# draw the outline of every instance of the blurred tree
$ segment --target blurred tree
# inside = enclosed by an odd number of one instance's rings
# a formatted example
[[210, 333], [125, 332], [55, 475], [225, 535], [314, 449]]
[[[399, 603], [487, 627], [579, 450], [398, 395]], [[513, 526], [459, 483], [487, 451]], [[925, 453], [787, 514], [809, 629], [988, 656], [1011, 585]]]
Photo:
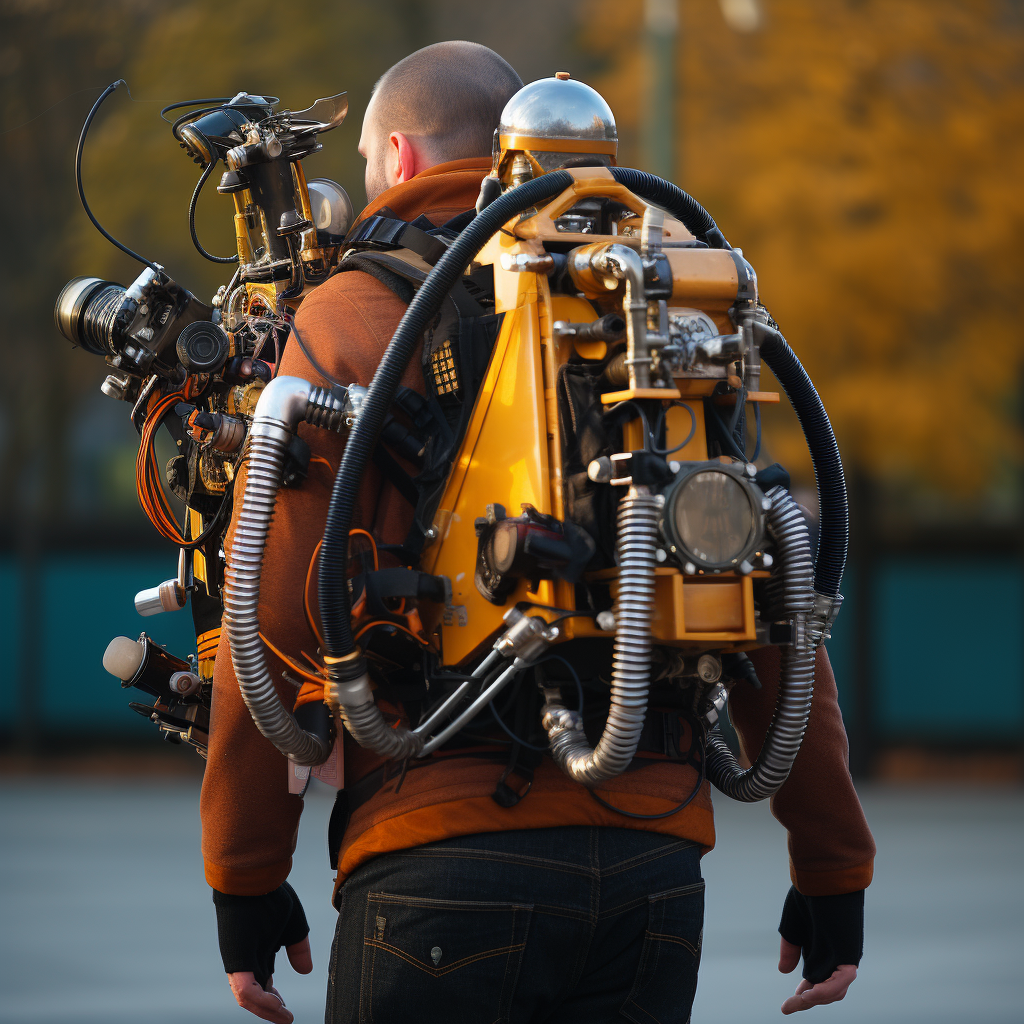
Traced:
[[[1014, 318], [1024, 256], [1024, 6], [1011, 0], [841, 0], [762, 0], [763, 31], [745, 36], [729, 31], [716, 0], [681, 0], [676, 132], [684, 138], [685, 167], [677, 167], [676, 180], [707, 206], [732, 242], [741, 246], [759, 273], [762, 296], [819, 386], [848, 462], [882, 480], [914, 478], [958, 496], [988, 492], [994, 480], [1005, 482], [1022, 457], [1017, 417], [1024, 330]], [[593, 80], [616, 112], [623, 141], [621, 163], [636, 160], [638, 127], [643, 123], [642, 0], [598, 0], [588, 5], [583, 42], [606, 60], [606, 73]], [[773, 435], [774, 455], [809, 472], [792, 423], [785, 438]]]
[[[134, 525], [145, 538], [150, 530], [133, 497], [132, 464], [135, 437], [125, 407], [97, 394], [105, 369], [96, 357], [71, 350], [52, 327], [51, 307], [63, 283], [74, 274], [100, 275], [127, 284], [141, 269], [100, 237], [79, 208], [72, 165], [80, 127], [93, 101], [107, 83], [124, 77], [132, 89], [115, 91], [98, 114], [86, 144], [83, 174], [87, 196], [101, 223], [131, 247], [166, 266], [171, 275], [206, 301], [232, 271], [205, 261], [191, 248], [186, 210], [199, 170], [179, 150], [157, 111], [174, 100], [236, 93], [242, 89], [279, 94], [285, 107], [302, 108], [320, 96], [348, 89], [351, 113], [344, 126], [323, 138], [324, 150], [306, 161], [308, 175], [333, 177], [348, 189], [357, 208], [363, 203], [363, 161], [355, 151], [366, 101], [376, 78], [403, 55], [438, 39], [464, 37], [493, 46], [527, 79], [550, 73], [565, 60], [579, 73], [583, 63], [573, 43], [574, 4], [552, 8], [547, 0], [519, 0], [515, 16], [472, 0], [356, 0], [299, 9], [264, 0], [213, 5], [194, 0], [165, 4], [152, 0], [9, 0], [0, 9], [0, 129], [5, 155], [0, 174], [8, 243], [0, 257], [0, 291], [8, 327], [0, 336], [0, 472], [11, 484], [0, 499], [0, 524], [12, 521], [17, 505], [33, 530], [76, 525], [111, 537]], [[197, 230], [208, 250], [225, 254], [232, 250], [231, 201], [216, 194], [217, 172], [198, 204]], [[542, 18], [545, 34], [534, 31]]]

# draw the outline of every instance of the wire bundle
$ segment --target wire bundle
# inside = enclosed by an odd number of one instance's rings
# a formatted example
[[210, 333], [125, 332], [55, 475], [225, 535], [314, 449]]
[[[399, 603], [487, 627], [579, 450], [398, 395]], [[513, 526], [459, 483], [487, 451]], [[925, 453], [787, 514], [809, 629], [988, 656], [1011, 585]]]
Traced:
[[136, 459], [136, 486], [140, 505], [158, 532], [167, 539], [180, 546], [186, 546], [190, 543], [184, 536], [177, 524], [167, 496], [164, 491], [155, 449], [155, 436], [165, 416], [180, 402], [188, 398], [189, 386], [187, 382], [184, 388], [164, 395], [155, 402], [148, 411], [141, 432], [141, 440]]

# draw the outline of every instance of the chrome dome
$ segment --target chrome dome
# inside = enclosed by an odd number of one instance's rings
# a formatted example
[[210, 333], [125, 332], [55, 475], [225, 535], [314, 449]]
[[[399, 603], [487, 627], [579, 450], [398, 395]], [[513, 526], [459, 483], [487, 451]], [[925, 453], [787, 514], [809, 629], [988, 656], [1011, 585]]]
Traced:
[[585, 140], [608, 143], [617, 143], [617, 131], [614, 117], [608, 105], [598, 92], [584, 83], [567, 77], [559, 76], [537, 80], [525, 86], [510, 99], [502, 113], [499, 126], [499, 136], [530, 138]]

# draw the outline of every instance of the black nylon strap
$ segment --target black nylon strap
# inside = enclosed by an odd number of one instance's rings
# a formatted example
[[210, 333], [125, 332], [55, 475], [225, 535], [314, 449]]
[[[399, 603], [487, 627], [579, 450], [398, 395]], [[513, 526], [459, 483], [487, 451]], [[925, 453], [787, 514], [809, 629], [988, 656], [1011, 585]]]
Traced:
[[369, 218], [355, 228], [345, 241], [345, 247], [352, 247], [360, 244], [371, 243], [379, 245], [408, 248], [433, 266], [447, 250], [446, 244], [413, 223], [378, 215]]

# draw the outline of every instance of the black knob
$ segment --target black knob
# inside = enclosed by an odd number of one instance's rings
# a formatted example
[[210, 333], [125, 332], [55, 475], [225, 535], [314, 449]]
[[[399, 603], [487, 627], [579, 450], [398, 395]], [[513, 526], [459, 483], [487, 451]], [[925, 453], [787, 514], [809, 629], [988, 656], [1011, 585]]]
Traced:
[[177, 340], [177, 352], [180, 362], [192, 373], [214, 373], [223, 366], [229, 353], [230, 346], [228, 337], [222, 328], [212, 322], [201, 321], [190, 324], [183, 329]]

